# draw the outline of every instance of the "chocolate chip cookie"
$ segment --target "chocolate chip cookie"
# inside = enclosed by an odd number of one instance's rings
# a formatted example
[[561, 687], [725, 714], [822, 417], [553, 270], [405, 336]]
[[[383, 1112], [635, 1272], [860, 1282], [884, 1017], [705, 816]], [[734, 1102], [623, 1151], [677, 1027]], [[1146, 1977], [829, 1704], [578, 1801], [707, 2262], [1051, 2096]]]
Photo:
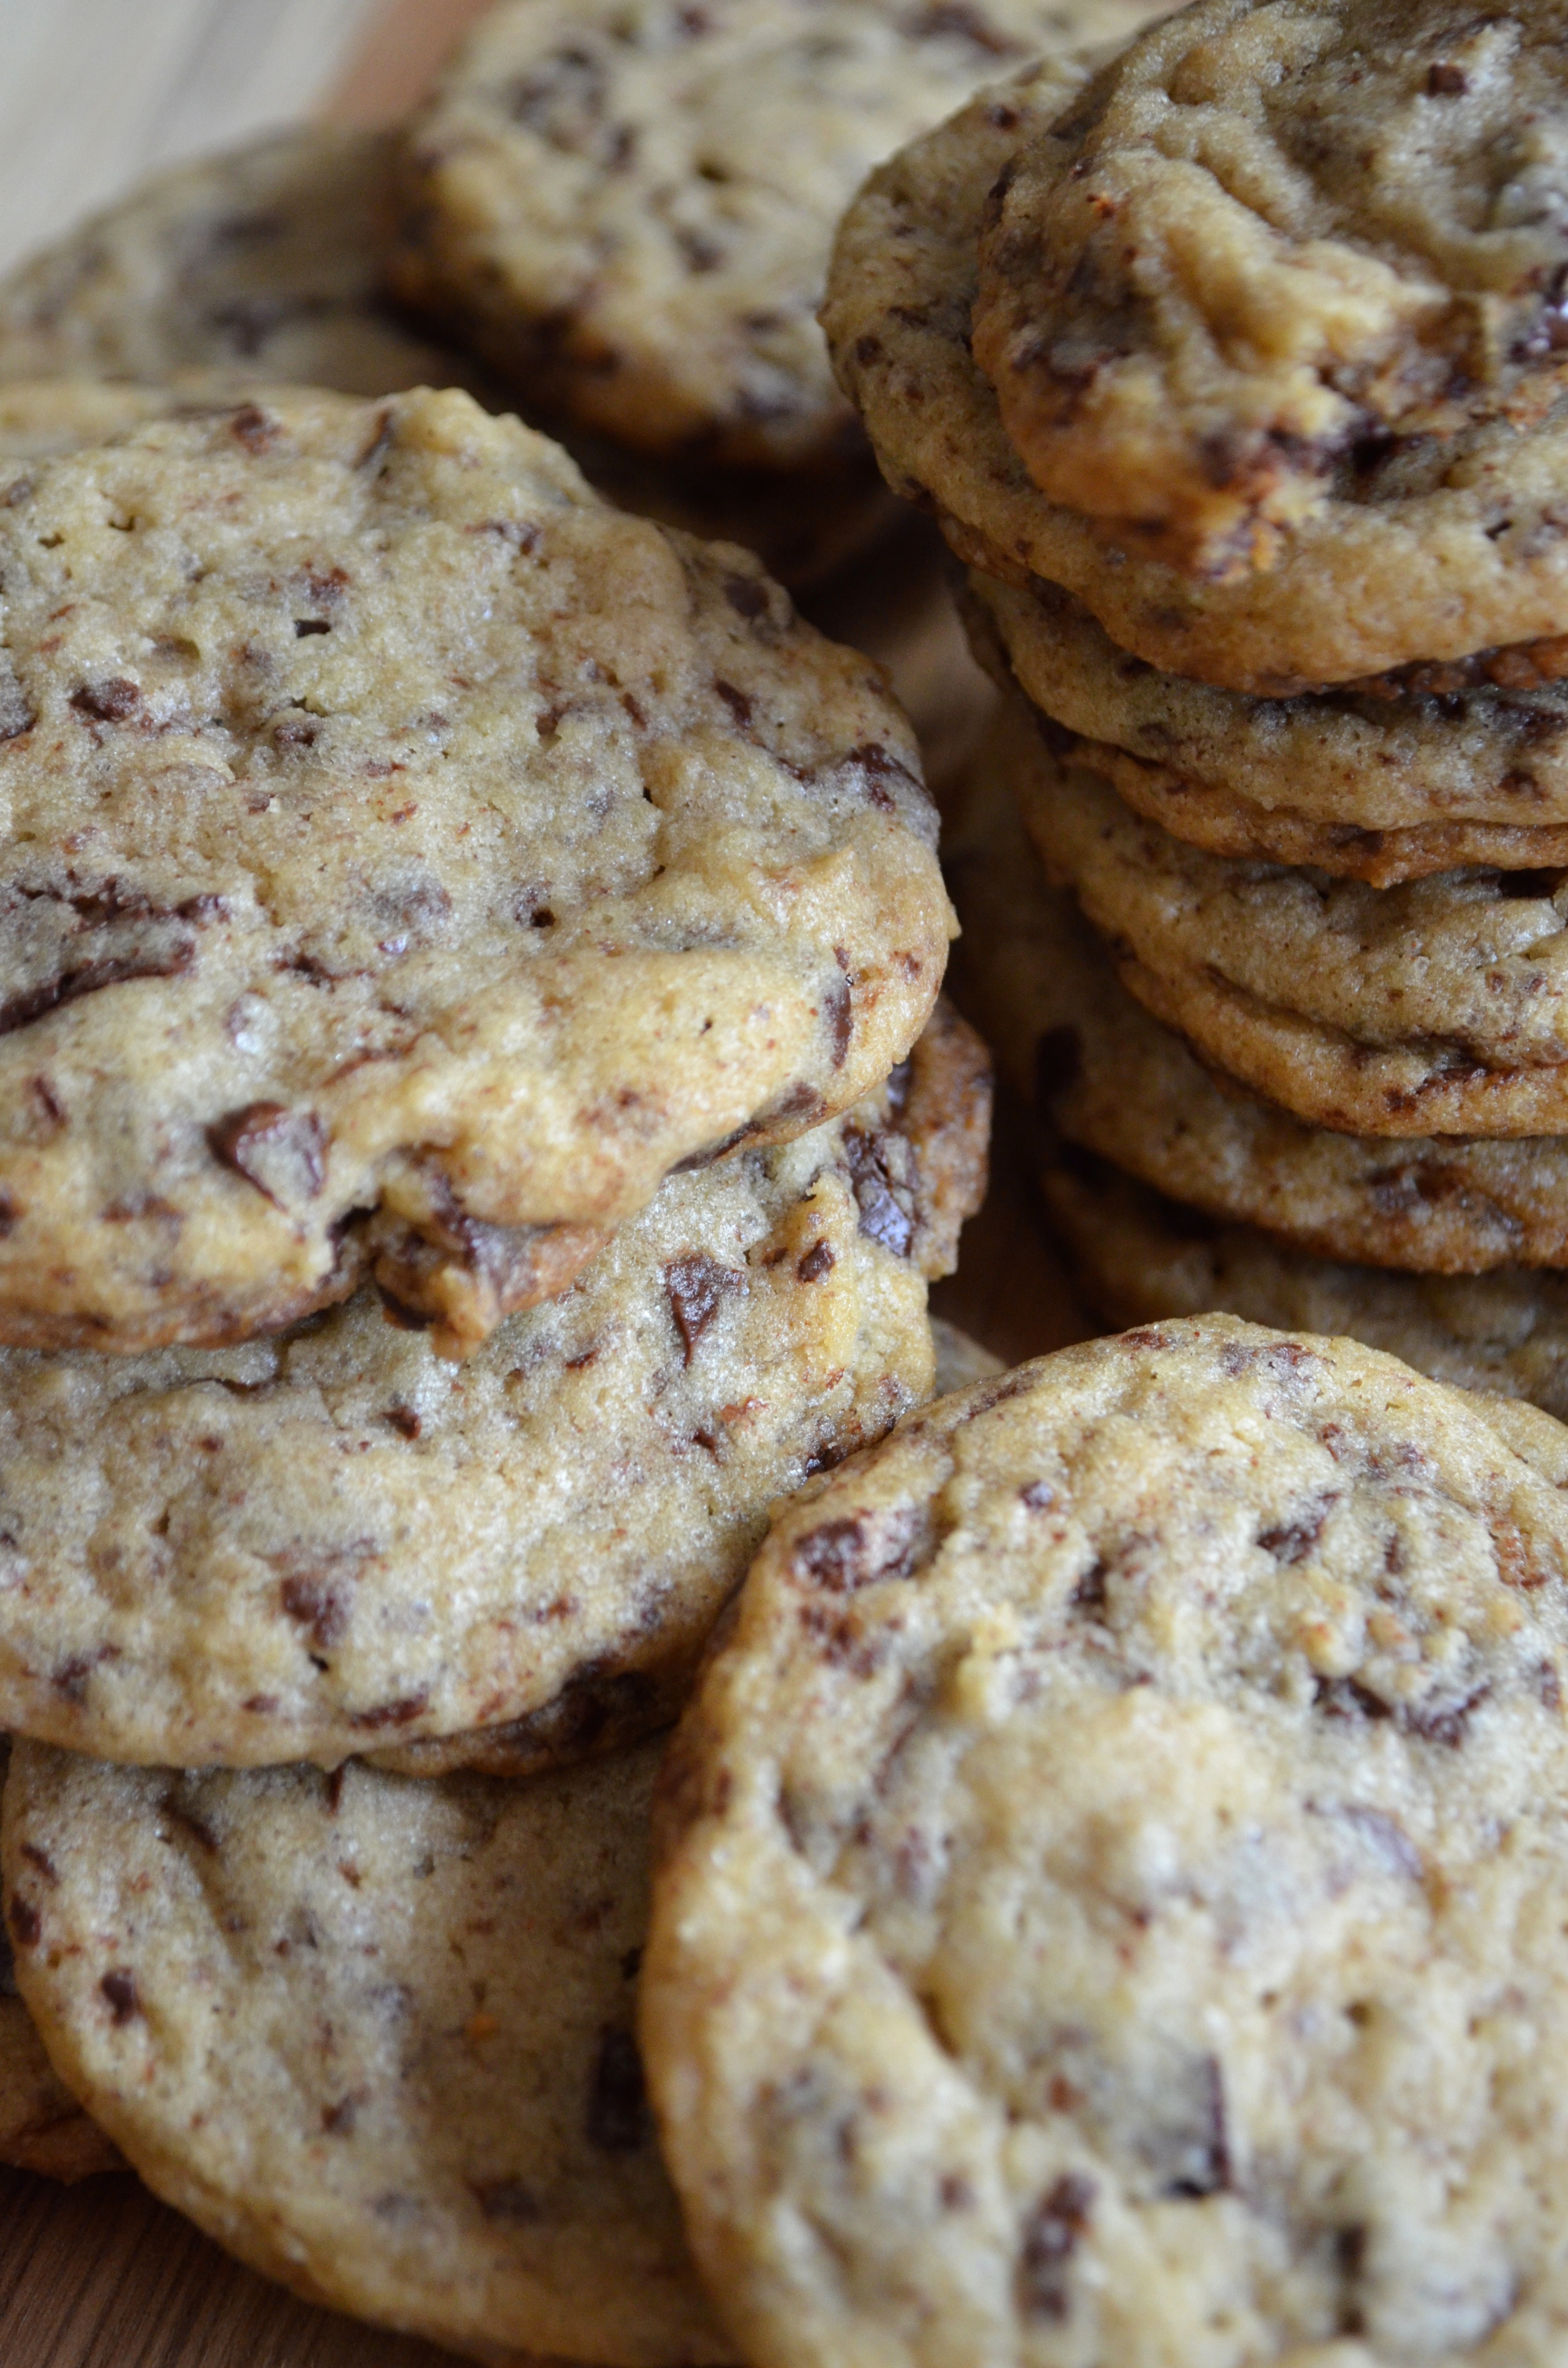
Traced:
[[[1532, 470], [1529, 433], [1563, 392], [1568, 238], [1557, 199], [1568, 102], [1556, 11], [1530, 1], [1480, 23], [1442, 0], [1312, 0], [1259, 12], [1245, 0], [1203, 0], [1131, 43], [1060, 121], [1017, 149], [995, 191], [982, 229], [973, 353], [994, 386], [1007, 438], [1045, 495], [1099, 522], [1119, 541], [1210, 582], [1273, 566], [1315, 525], [1320, 564], [1335, 569], [1334, 513], [1360, 499], [1367, 462], [1422, 447], [1429, 485], [1449, 484], [1462, 430], [1502, 425], [1521, 487]], [[1546, 548], [1499, 553], [1562, 585], [1562, 564]], [[1461, 573], [1447, 587], [1457, 618], [1471, 589]], [[1397, 613], [1406, 590], [1395, 568], [1383, 595]]]
[[1558, 522], [1558, 492], [1568, 466], [1568, 409], [1561, 404], [1527, 427], [1504, 417], [1477, 420], [1448, 438], [1369, 438], [1328, 477], [1323, 509], [1295, 527], [1270, 568], [1216, 580], [1196, 578], [1040, 491], [1005, 432], [994, 390], [970, 351], [978, 241], [989, 191], [1032, 139], [1045, 135], [1084, 86], [1085, 67], [1056, 59], [979, 97], [948, 123], [912, 143], [870, 176], [840, 225], [823, 318], [841, 385], [859, 412], [892, 489], [935, 511], [964, 561], [1025, 587], [1035, 575], [1065, 587], [1095, 615], [1119, 646], [1164, 669], [1231, 689], [1277, 698], [1428, 660], [1452, 661], [1561, 636], [1568, 623], [1568, 543]]
[[1066, 1252], [1074, 1285], [1102, 1315], [1119, 1326], [1221, 1310], [1278, 1328], [1352, 1337], [1449, 1384], [1528, 1399], [1561, 1420], [1568, 1417], [1568, 1279], [1540, 1269], [1502, 1269], [1477, 1277], [1409, 1274], [1319, 1258], [1284, 1247], [1256, 1228], [1219, 1224], [1148, 1189], [1073, 1145], [1046, 1144], [1036, 1170], [1040, 1190]]
[[1309, 1123], [1362, 1135], [1540, 1135], [1568, 1131], [1568, 940], [1556, 896], [1568, 903], [1568, 872], [1457, 871], [1386, 888], [1194, 848], [1125, 804], [1100, 773], [1049, 749], [1032, 712], [1015, 694], [1001, 729], [1010, 746], [1006, 762], [1029, 832], [1051, 878], [1068, 886], [1108, 945], [1123, 985], [1210, 1063]]
[[1546, 2068], [1568, 2040], [1561, 1937], [1567, 1908], [1568, 1523], [1562, 1427], [1532, 1408], [1449, 1389], [1367, 1348], [1209, 1317], [1071, 1348], [941, 1403], [790, 1506], [771, 1532], [666, 1765], [640, 2028], [666, 2152], [699, 2262], [744, 2353], [770, 2362], [1203, 2362], [1354, 2368], [1377, 2361], [1549, 2362], [1568, 2328], [1561, 2243], [1568, 2146]]
[[680, 1164], [801, 1133], [856, 1100], [909, 1051], [938, 988], [949, 923], [913, 737], [868, 662], [813, 635], [753, 560], [625, 517], [597, 501], [560, 449], [455, 392], [414, 391], [376, 404], [278, 390], [250, 402], [153, 421], [108, 445], [17, 468], [0, 507], [0, 783], [11, 830], [0, 894], [0, 1336], [17, 1345], [140, 1348], [243, 1338], [344, 1294], [369, 1262], [464, 1349], [504, 1313], [553, 1289]]
[[[507, 0], [483, 17], [407, 134], [403, 229], [392, 267], [402, 292], [484, 353], [509, 382], [633, 449], [732, 464], [814, 468], [859, 444], [853, 416], [835, 386], [815, 315], [834, 223], [868, 168], [1016, 59], [1085, 38], [1089, 9], [1026, 0], [900, 9], [857, 0], [707, 0], [698, 8], [662, 0], [603, 0], [566, 8], [557, 0]], [[1129, 29], [1147, 12], [1119, 0], [1099, 0], [1091, 21]]]
[[372, 1290], [287, 1335], [215, 1351], [172, 1349], [138, 1356], [0, 1350], [0, 1720], [14, 1730], [118, 1761], [248, 1765], [390, 1751], [407, 1769], [477, 1763], [508, 1771], [595, 1749], [666, 1721], [780, 1494], [875, 1438], [933, 1388], [926, 1280], [952, 1269], [959, 1226], [983, 1196], [989, 1068], [973, 1031], [943, 1011], [903, 1068], [846, 1117], [780, 1148], [746, 1150], [701, 1172], [672, 1178], [563, 1293], [503, 1324], [460, 1369], [437, 1357], [427, 1335], [388, 1322]]
[[971, 571], [961, 600], [973, 648], [996, 680], [1016, 684], [1059, 726], [1059, 744], [1110, 780], [1124, 802], [1184, 840], [1221, 855], [1308, 865], [1379, 887], [1474, 864], [1533, 871], [1568, 861], [1568, 650], [1495, 653], [1474, 664], [1418, 666], [1341, 689], [1278, 700], [1255, 699], [1160, 671], [1117, 647], [1079, 601], [1037, 578], [1027, 590]]
[[155, 176], [0, 279], [0, 378], [89, 375], [159, 383], [189, 370], [232, 372], [257, 384], [303, 382], [370, 397], [421, 384], [485, 390], [473, 363], [423, 334], [390, 300], [381, 265], [392, 200], [392, 136], [317, 125], [288, 131]]
[[654, 2142], [632, 2026], [635, 1980], [646, 1919], [648, 1802], [658, 1743], [526, 1786], [472, 1776], [418, 1784], [351, 1764], [334, 1779], [302, 1769], [194, 1776], [164, 1770], [115, 1770], [38, 1746], [18, 1746], [6, 1797], [7, 1913], [21, 1983], [55, 2057], [152, 2188], [248, 2262], [310, 2298], [497, 2362], [564, 2356], [621, 2368], [700, 2368], [735, 2357], [703, 2301]]
[[1060, 1133], [1169, 1197], [1218, 1220], [1258, 1226], [1290, 1247], [1332, 1258], [1432, 1273], [1479, 1273], [1511, 1265], [1568, 1267], [1568, 1137], [1551, 1135], [1491, 1140], [1473, 1136], [1368, 1138], [1310, 1126], [1202, 1067], [1180, 1038], [1158, 1023], [1121, 987], [1109, 957], [1065, 894], [1046, 883], [1016, 813], [999, 742], [975, 767], [975, 791], [948, 847], [949, 873], [964, 926], [956, 993], [994, 1048], [1005, 1076]]
[[[54, 2073], [29, 2015], [17, 1992], [8, 1933], [0, 1925], [0, 2164], [69, 2181], [119, 2167], [119, 2155]], [[8, 1738], [0, 1735], [0, 1788], [3, 1792], [9, 1750]]]

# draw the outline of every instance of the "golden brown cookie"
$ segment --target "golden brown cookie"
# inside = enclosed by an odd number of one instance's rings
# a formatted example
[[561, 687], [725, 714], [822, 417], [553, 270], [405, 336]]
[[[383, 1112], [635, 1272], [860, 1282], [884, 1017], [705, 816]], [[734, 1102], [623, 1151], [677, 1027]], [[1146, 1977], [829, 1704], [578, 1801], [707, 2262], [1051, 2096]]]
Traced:
[[1033, 712], [1014, 693], [1002, 731], [1009, 746], [1006, 762], [1030, 835], [1052, 879], [1068, 886], [1108, 946], [1124, 985], [1203, 1058], [1258, 1095], [1312, 1124], [1366, 1136], [1532, 1135], [1568, 1132], [1568, 937], [1555, 894], [1568, 895], [1568, 873], [1456, 871], [1385, 888], [1196, 848], [1128, 807], [1097, 770], [1049, 748]]
[[1170, 2362], [1330, 2368], [1553, 2361], [1568, 2331], [1568, 2287], [1558, 2231], [1568, 2190], [1568, 2142], [1547, 2069], [1568, 2039], [1561, 1931], [1567, 1914], [1568, 1431], [1535, 1409], [1447, 1388], [1363, 1346], [1206, 1317], [1067, 1349], [940, 1402], [787, 1508], [757, 1559], [666, 1766], [641, 2023], [651, 2086], [697, 2259], [744, 2354], [772, 2368], [858, 2359], [896, 2368]]
[[1375, 441], [1334, 478], [1324, 511], [1297, 528], [1271, 570], [1199, 581], [1042, 495], [1005, 435], [994, 392], [970, 351], [976, 246], [988, 192], [1019, 150], [1046, 131], [1081, 87], [1087, 68], [1055, 59], [986, 94], [872, 174], [841, 223], [823, 318], [841, 385], [860, 414], [892, 488], [937, 513], [960, 558], [1023, 586], [1035, 575], [1064, 586], [1094, 614], [1118, 645], [1168, 671], [1274, 698], [1432, 659], [1450, 660], [1562, 636], [1568, 622], [1568, 547], [1556, 522], [1557, 492], [1568, 463], [1568, 415], [1554, 411], [1525, 431], [1502, 419], [1476, 423], [1449, 440]]
[[974, 1033], [943, 1010], [903, 1068], [846, 1118], [778, 1149], [754, 1149], [667, 1182], [563, 1293], [503, 1324], [460, 1369], [442, 1360], [426, 1336], [389, 1323], [369, 1290], [287, 1335], [214, 1351], [0, 1352], [0, 1715], [11, 1729], [107, 1759], [192, 1766], [338, 1761], [374, 1750], [412, 1770], [466, 1763], [516, 1771], [631, 1738], [667, 1720], [778, 1496], [884, 1431], [933, 1387], [926, 1280], [952, 1269], [960, 1225], [983, 1194], [989, 1071]]
[[635, 1982], [646, 1918], [649, 1796], [661, 1748], [660, 1743], [525, 1785], [468, 1776], [415, 1783], [352, 1764], [335, 1778], [300, 1769], [193, 1776], [165, 1770], [114, 1770], [38, 1746], [17, 1747], [6, 1806], [7, 1914], [21, 1981], [56, 2060], [150, 2186], [240, 2257], [307, 2297], [511, 2368], [550, 2368], [540, 2355], [619, 2368], [704, 2368], [734, 2359], [697, 2284], [645, 2103], [633, 2026]]
[[1066, 1137], [1174, 1199], [1224, 1222], [1256, 1225], [1294, 1247], [1335, 1259], [1427, 1272], [1476, 1273], [1508, 1266], [1568, 1266], [1568, 1138], [1551, 1135], [1491, 1141], [1471, 1136], [1377, 1139], [1312, 1128], [1201, 1066], [1179, 1037], [1159, 1024], [1120, 986], [1111, 962], [1066, 894], [1045, 882], [1013, 803], [1006, 758], [994, 742], [975, 767], [975, 791], [948, 848], [949, 872], [964, 927], [955, 993], [992, 1043], [1007, 1081]]
[[1502, 680], [1462, 667], [1423, 667], [1360, 686], [1279, 700], [1256, 699], [1160, 671], [1117, 647], [1081, 603], [1038, 578], [1027, 590], [971, 571], [961, 598], [975, 655], [1003, 686], [1015, 682], [1060, 729], [1062, 746], [1110, 780], [1124, 801], [1182, 839], [1220, 855], [1308, 865], [1379, 887], [1476, 864], [1517, 871], [1568, 863], [1568, 687], [1558, 677], [1494, 662]]
[[748, 556], [676, 537], [600, 504], [559, 449], [456, 393], [415, 392], [375, 404], [278, 390], [254, 403], [157, 419], [112, 443], [19, 469], [0, 514], [0, 789], [11, 832], [0, 901], [0, 1333], [15, 1344], [139, 1347], [239, 1338], [342, 1295], [368, 1258], [461, 1350], [506, 1311], [551, 1291], [681, 1162], [801, 1132], [855, 1100], [909, 1050], [938, 988], [949, 924], [912, 734], [865, 660], [817, 638]]
[[1323, 1259], [1287, 1247], [1255, 1228], [1220, 1224], [1165, 1198], [1071, 1144], [1046, 1144], [1036, 1172], [1074, 1286], [1101, 1315], [1119, 1326], [1219, 1311], [1283, 1329], [1346, 1336], [1398, 1357], [1416, 1370], [1455, 1386], [1527, 1399], [1561, 1420], [1568, 1415], [1568, 1279], [1541, 1269], [1503, 1269], [1477, 1276], [1419, 1275]]

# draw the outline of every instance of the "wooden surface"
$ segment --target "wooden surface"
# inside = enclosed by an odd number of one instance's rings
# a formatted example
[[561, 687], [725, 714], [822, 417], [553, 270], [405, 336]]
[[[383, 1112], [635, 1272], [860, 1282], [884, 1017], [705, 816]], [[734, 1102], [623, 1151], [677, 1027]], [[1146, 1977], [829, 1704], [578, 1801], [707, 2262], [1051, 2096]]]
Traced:
[[[410, 102], [482, 0], [0, 0], [0, 268], [153, 165], [219, 145], [290, 117], [319, 111], [363, 124], [392, 120]], [[450, 2355], [311, 2308], [241, 2268], [128, 2177], [93, 2180], [71, 2192], [0, 2169], [0, 2368], [438, 2368]], [[887, 663], [921, 731], [934, 779], [951, 771], [986, 699], [941, 591], [933, 548], [914, 521], [902, 538], [811, 604], [817, 622]], [[933, 1305], [1012, 1362], [1088, 1332], [1047, 1247], [1010, 1118], [1000, 1112], [991, 1200], [964, 1236], [962, 1272], [936, 1290]]]

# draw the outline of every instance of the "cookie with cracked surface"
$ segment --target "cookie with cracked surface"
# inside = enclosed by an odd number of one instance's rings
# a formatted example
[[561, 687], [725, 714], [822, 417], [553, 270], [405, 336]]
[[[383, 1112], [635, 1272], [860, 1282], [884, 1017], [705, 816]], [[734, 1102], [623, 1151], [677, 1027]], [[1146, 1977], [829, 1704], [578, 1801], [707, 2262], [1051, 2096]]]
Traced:
[[995, 389], [1005, 430], [1040, 488], [1132, 545], [1210, 581], [1268, 567], [1351, 491], [1357, 457], [1369, 443], [1450, 443], [1464, 427], [1500, 421], [1527, 433], [1562, 393], [1568, 245], [1557, 201], [1568, 99], [1556, 11], [1527, 0], [1483, 22], [1444, 0], [1204, 0], [1141, 35], [1057, 124], [1017, 152], [994, 194], [981, 232], [973, 353]]
[[1046, 1149], [1036, 1172], [1053, 1225], [1070, 1255], [1073, 1282], [1104, 1315], [1119, 1326], [1221, 1311], [1276, 1328], [1352, 1337], [1451, 1385], [1527, 1399], [1561, 1420], [1568, 1416], [1568, 1279], [1538, 1269], [1506, 1269], [1479, 1276], [1422, 1276], [1321, 1259], [1285, 1248], [1254, 1227], [1221, 1225], [1154, 1192], [1074, 1146], [1057, 1144]]
[[39, 1746], [17, 1746], [6, 1801], [7, 1910], [21, 1985], [58, 2062], [149, 2185], [234, 2253], [311, 2299], [518, 2368], [542, 2354], [626, 2368], [694, 2368], [734, 2358], [704, 2304], [653, 2139], [632, 2026], [635, 1975], [646, 1919], [649, 1797], [662, 1744], [522, 1785], [472, 1776], [417, 1783], [350, 1764], [336, 1780], [305, 1769], [208, 1774], [110, 1769]]
[[1568, 404], [1524, 431], [1503, 419], [1473, 425], [1451, 438], [1372, 443], [1338, 469], [1324, 512], [1299, 527], [1271, 570], [1204, 582], [1100, 531], [1084, 516], [1040, 493], [1005, 433], [994, 392], [970, 351], [978, 238], [987, 194], [1016, 154], [1067, 108], [1088, 69], [1080, 62], [1051, 61], [982, 97], [872, 174], [841, 223], [822, 316], [841, 385], [861, 415], [890, 485], [936, 514], [965, 563], [1025, 586], [1034, 575], [1064, 586], [1089, 609], [1119, 645], [1165, 670], [1274, 698], [1429, 661], [1486, 656], [1533, 665], [1511, 646], [1560, 638], [1568, 623], [1568, 552], [1556, 499], [1568, 462]]
[[[53, 2071], [33, 2022], [17, 1992], [9, 1938], [0, 1924], [0, 2164], [69, 2182], [121, 2167], [119, 2155]], [[9, 1739], [0, 1735], [0, 1793], [3, 1790], [9, 1754]]]
[[865, 659], [821, 640], [745, 553], [692, 542], [600, 504], [559, 448], [456, 392], [416, 391], [378, 403], [278, 389], [242, 406], [154, 421], [108, 445], [29, 465], [1, 513], [1, 785], [10, 814], [0, 932], [0, 1334], [15, 1344], [135, 1348], [240, 1338], [341, 1294], [391, 1225], [417, 1243], [389, 1281], [442, 1315], [448, 1346], [461, 1351], [502, 1313], [553, 1288], [677, 1166], [738, 1141], [792, 1136], [851, 1104], [908, 1052], [936, 997], [949, 925], [913, 736]]
[[509, 1773], [635, 1737], [672, 1716], [715, 1616], [744, 1572], [776, 1498], [885, 1430], [933, 1386], [926, 1281], [952, 1269], [959, 1226], [983, 1196], [990, 1069], [974, 1031], [942, 1009], [904, 1068], [842, 1120], [781, 1147], [744, 1151], [701, 1173], [672, 1178], [565, 1292], [504, 1324], [460, 1369], [441, 1360], [426, 1337], [386, 1322], [371, 1291], [283, 1336], [215, 1351], [173, 1349], [127, 1359], [89, 1352], [0, 1351], [0, 1719], [11, 1729], [104, 1759], [175, 1765], [323, 1763], [378, 1749], [409, 1770], [474, 1762]]
[[1015, 684], [1059, 727], [1060, 746], [1110, 780], [1124, 801], [1181, 839], [1221, 855], [1306, 865], [1380, 887], [1471, 865], [1533, 871], [1568, 861], [1568, 683], [1532, 666], [1528, 675], [1495, 659], [1502, 681], [1471, 666], [1433, 666], [1289, 700], [1260, 700], [1159, 671], [1118, 647], [1080, 602], [1038, 578], [1027, 590], [971, 571], [960, 600], [974, 655], [1004, 689]]
[[317, 125], [290, 130], [154, 175], [0, 279], [0, 379], [82, 375], [158, 383], [187, 371], [233, 372], [258, 384], [305, 383], [369, 397], [419, 385], [462, 386], [484, 399], [485, 388], [471, 359], [431, 339], [397, 309], [385, 286], [381, 262], [392, 200], [392, 136]]
[[930, 2367], [979, 2360], [1063, 2368], [1099, 2359], [1360, 2368], [1396, 2360], [1551, 2362], [1568, 2330], [1568, 2287], [1555, 2235], [1568, 2186], [1568, 2140], [1544, 2104], [1538, 2048], [1568, 2043], [1559, 1933], [1568, 1907], [1568, 1844], [1558, 1805], [1568, 1773], [1568, 1527], [1562, 1427], [1533, 1409], [1445, 1388], [1372, 1349], [1209, 1317], [1070, 1348], [937, 1405], [782, 1514], [666, 1762], [641, 2023], [651, 2086], [698, 2260], [745, 2356], [773, 2368], [832, 2357]]
[[1568, 1267], [1568, 1137], [1364, 1137], [1312, 1127], [1202, 1067], [1181, 1039], [1159, 1023], [1121, 986], [1108, 956], [1065, 893], [1049, 887], [1017, 813], [998, 740], [977, 763], [961, 822], [948, 842], [948, 870], [964, 927], [955, 994], [992, 1044], [1007, 1082], [1065, 1137], [1165, 1193], [1217, 1219], [1256, 1225], [1294, 1247], [1329, 1258], [1425, 1272], [1472, 1273], [1512, 1265]]
[[1568, 1132], [1568, 940], [1556, 896], [1568, 901], [1568, 871], [1457, 871], [1386, 888], [1195, 848], [1125, 804], [1100, 773], [1050, 748], [1033, 713], [1015, 693], [997, 733], [1028, 828], [1051, 878], [1069, 888], [1107, 944], [1124, 986], [1210, 1063], [1306, 1122], [1366, 1136], [1452, 1135], [1523, 1136]]
[[[602, 0], [564, 9], [558, 0], [506, 0], [479, 24], [406, 134], [403, 226], [392, 266], [401, 291], [568, 418], [642, 450], [795, 471], [862, 449], [853, 417], [835, 385], [815, 316], [834, 223], [869, 167], [1015, 58], [1085, 38], [1083, 1], [1000, 0], [899, 9], [861, 0], [707, 0], [699, 9], [665, 0]], [[1117, 20], [1131, 29], [1141, 12], [1119, 0]]]

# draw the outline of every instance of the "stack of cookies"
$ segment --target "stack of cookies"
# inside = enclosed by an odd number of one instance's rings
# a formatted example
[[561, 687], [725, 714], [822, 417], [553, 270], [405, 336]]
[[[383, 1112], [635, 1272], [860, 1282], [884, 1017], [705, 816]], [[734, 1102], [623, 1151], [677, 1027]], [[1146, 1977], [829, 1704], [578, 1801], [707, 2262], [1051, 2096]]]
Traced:
[[1051, 62], [988, 92], [874, 175], [842, 228], [824, 317], [838, 370], [894, 486], [936, 512], [969, 573], [971, 636], [1006, 696], [953, 861], [975, 1006], [1044, 1126], [1045, 1188], [1094, 1298], [1122, 1320], [1210, 1306], [1372, 1338], [1435, 1372], [1568, 1407], [1568, 784], [1567, 414], [1561, 302], [1568, 250], [1548, 146], [1563, 114], [1558, 19], [1525, 9], [1494, 27], [1442, 6], [1321, 0], [1305, 13], [1202, 0], [1107, 61]]
[[[914, 735], [868, 660], [817, 635], [756, 561], [611, 508], [554, 443], [453, 389], [375, 398], [258, 386], [243, 399], [66, 381], [3, 391], [1, 776], [8, 821], [0, 962], [0, 1726], [11, 1736], [8, 1933], [29, 2002], [71, 1962], [86, 1986], [41, 2021], [62, 2094], [13, 2000], [0, 2023], [0, 2150], [56, 2171], [105, 2158], [76, 2097], [151, 2182], [241, 2254], [307, 2293], [457, 2344], [632, 2363], [722, 2359], [653, 2145], [630, 2021], [656, 1744], [779, 1498], [883, 1434], [935, 1386], [926, 1292], [983, 1190], [989, 1068], [978, 1039], [937, 1000], [951, 926]], [[92, 1968], [69, 1936], [74, 1883], [97, 1898]], [[27, 1804], [59, 1788], [47, 1841]]]

